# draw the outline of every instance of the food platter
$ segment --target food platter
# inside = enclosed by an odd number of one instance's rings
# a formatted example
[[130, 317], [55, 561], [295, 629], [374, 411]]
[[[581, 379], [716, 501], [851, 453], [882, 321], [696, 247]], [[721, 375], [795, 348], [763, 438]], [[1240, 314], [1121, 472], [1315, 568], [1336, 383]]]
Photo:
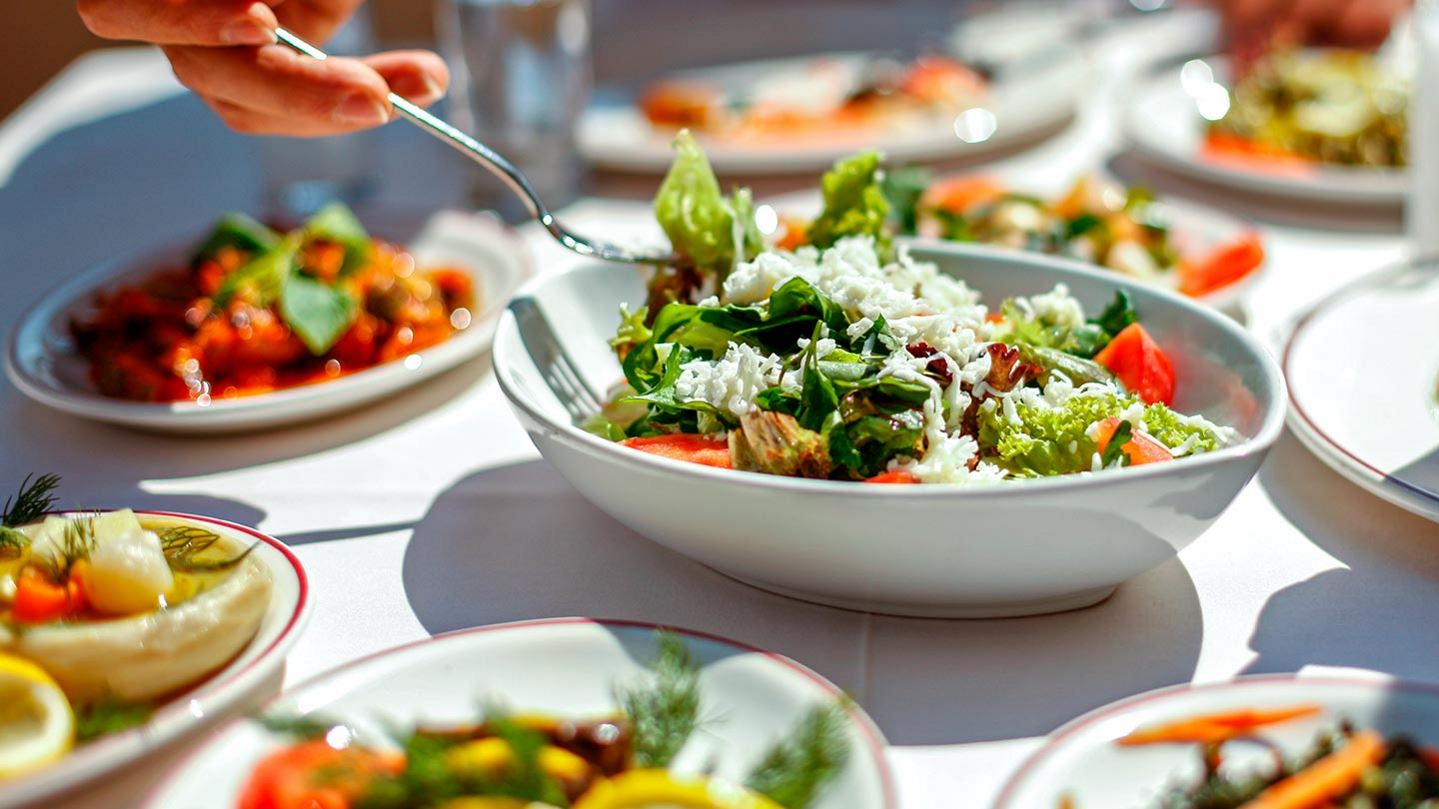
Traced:
[[[230, 399], [150, 403], [120, 400], [99, 394], [89, 377], [88, 363], [77, 354], [70, 323], [92, 310], [94, 293], [146, 278], [156, 267], [184, 262], [197, 240], [130, 258], [99, 264], [54, 289], [25, 314], [11, 332], [6, 353], [6, 373], [20, 391], [40, 404], [79, 417], [153, 431], [176, 433], [212, 433], [263, 429], [304, 421], [355, 408], [405, 389], [481, 355], [489, 346], [498, 315], [510, 293], [532, 272], [529, 256], [510, 231], [490, 217], [446, 210], [433, 216], [409, 246], [417, 261], [449, 263], [471, 274], [483, 306], [464, 330], [444, 342], [395, 361], [319, 383]], [[377, 220], [372, 227], [383, 234], [387, 223]]]
[[[266, 710], [272, 715], [285, 712], [344, 719], [359, 737], [376, 734], [376, 723], [425, 720], [442, 723], [464, 721], [486, 695], [499, 698], [517, 710], [585, 717], [605, 716], [616, 709], [616, 688], [646, 674], [646, 661], [655, 658], [658, 626], [635, 622], [560, 618], [481, 627], [447, 634], [350, 663], [292, 690]], [[762, 739], [772, 738], [803, 715], [807, 707], [841, 699], [838, 688], [795, 661], [705, 633], [674, 629], [698, 665], [704, 733], [694, 735], [671, 767], [692, 773], [709, 768], [718, 776], [739, 780], [763, 752]], [[146, 809], [186, 809], [199, 804], [233, 806], [250, 766], [279, 743], [277, 735], [248, 719], [229, 726], [189, 757], [146, 801]], [[848, 705], [845, 733], [850, 745], [849, 763], [813, 809], [859, 806], [892, 809], [896, 806], [893, 781], [883, 751], [884, 737], [856, 705]]]
[[144, 724], [97, 738], [73, 750], [59, 761], [32, 772], [6, 781], [0, 791], [0, 806], [6, 809], [34, 804], [114, 772], [269, 695], [263, 689], [275, 687], [287, 655], [307, 622], [312, 604], [307, 577], [298, 559], [284, 544], [258, 531], [214, 518], [157, 511], [136, 512], [140, 518], [180, 523], [220, 535], [224, 541], [255, 547], [249, 556], [268, 574], [271, 585], [270, 599], [255, 633], [238, 654], [198, 684], [168, 698]]
[[[896, 161], [970, 157], [1016, 145], [1059, 127], [1073, 115], [1086, 67], [1081, 53], [1070, 45], [1062, 45], [1029, 55], [1006, 71], [1002, 68], [989, 89], [988, 99], [978, 108], [879, 135], [859, 129], [852, 136], [834, 132], [821, 139], [809, 138], [790, 141], [777, 137], [758, 142], [704, 142], [716, 170], [724, 174], [777, 174], [816, 173], [858, 148], [877, 148]], [[673, 130], [654, 127], [633, 105], [612, 107], [590, 107], [579, 120], [578, 151], [595, 166], [618, 171], [661, 173], [671, 164]], [[845, 53], [799, 59], [781, 59], [694, 70], [675, 74], [674, 78], [712, 83], [725, 88], [740, 88], [777, 73], [801, 73], [817, 58], [842, 63], [873, 58], [865, 54]]]

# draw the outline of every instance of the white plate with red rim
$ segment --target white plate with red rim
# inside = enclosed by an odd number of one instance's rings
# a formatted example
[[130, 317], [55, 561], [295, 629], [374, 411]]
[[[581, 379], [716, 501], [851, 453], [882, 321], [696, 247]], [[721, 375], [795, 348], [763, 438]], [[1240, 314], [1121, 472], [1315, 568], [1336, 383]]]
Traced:
[[[558, 618], [494, 625], [448, 633], [349, 663], [288, 692], [267, 709], [274, 714], [313, 715], [347, 723], [361, 739], [376, 734], [386, 721], [406, 727], [419, 720], [442, 722], [473, 721], [482, 699], [498, 698], [514, 709], [566, 716], [610, 715], [617, 709], [615, 688], [643, 678], [656, 650], [656, 625], [631, 621]], [[671, 767], [678, 773], [696, 773], [712, 764], [718, 777], [740, 781], [774, 739], [782, 738], [810, 708], [843, 699], [841, 691], [822, 677], [791, 659], [706, 633], [671, 628], [683, 638], [700, 668], [702, 732], [694, 733]], [[253, 720], [239, 720], [217, 734], [175, 769], [143, 805], [149, 809], [187, 809], [232, 806], [252, 767], [264, 754], [285, 742]], [[840, 777], [815, 802], [811, 809], [892, 809], [897, 803], [882, 734], [857, 705], [847, 704], [850, 758]]]
[[1073, 720], [1050, 735], [1044, 746], [1021, 765], [1002, 790], [993, 809], [1055, 809], [1067, 795], [1075, 809], [1141, 809], [1159, 806], [1156, 802], [1166, 788], [1193, 783], [1202, 773], [1200, 749], [1191, 744], [1117, 745], [1116, 740], [1138, 729], [1203, 715], [1243, 709], [1277, 709], [1317, 705], [1320, 712], [1269, 726], [1257, 734], [1258, 741], [1242, 741], [1225, 744], [1226, 766], [1242, 772], [1272, 764], [1273, 744], [1290, 756], [1303, 752], [1319, 733], [1347, 720], [1358, 729], [1374, 729], [1385, 735], [1402, 734], [1425, 746], [1439, 744], [1439, 687], [1377, 679], [1259, 675], [1225, 683], [1165, 688], [1122, 700]]
[[[1015, 63], [1013, 73], [1003, 73], [987, 87], [987, 98], [956, 114], [936, 115], [898, 127], [860, 126], [849, 132], [828, 131], [822, 139], [809, 134], [792, 138], [778, 136], [745, 140], [707, 137], [702, 131], [695, 133], [712, 166], [720, 175], [817, 173], [828, 169], [836, 160], [863, 149], [878, 149], [893, 161], [915, 161], [970, 157], [1014, 145], [1058, 127], [1073, 116], [1087, 69], [1083, 54], [1071, 45], [1046, 48]], [[664, 173], [672, 162], [674, 128], [654, 126], [634, 104], [591, 107], [584, 112], [577, 126], [577, 146], [583, 158], [603, 169], [644, 173]], [[750, 87], [760, 78], [783, 72], [800, 74], [819, 59], [847, 64], [874, 57], [855, 53], [834, 53], [807, 57], [766, 60], [676, 72], [671, 78], [702, 82], [727, 89]]]
[[1215, 116], [1227, 108], [1227, 91], [1231, 73], [1227, 56], [1207, 56], [1177, 65], [1171, 64], [1139, 79], [1128, 95], [1121, 121], [1126, 140], [1137, 152], [1161, 166], [1201, 181], [1265, 195], [1344, 206], [1393, 206], [1402, 203], [1407, 190], [1409, 173], [1406, 169], [1330, 165], [1321, 163], [1262, 166], [1250, 161], [1228, 161], [1205, 154], [1204, 145], [1208, 121], [1202, 111]]
[[250, 556], [269, 572], [272, 585], [271, 601], [256, 633], [242, 651], [225, 666], [156, 709], [150, 720], [138, 727], [104, 736], [78, 747], [58, 761], [39, 770], [0, 783], [0, 809], [12, 809], [49, 799], [113, 772], [202, 729], [262, 696], [261, 690], [272, 683], [283, 668], [285, 658], [309, 618], [311, 601], [307, 576], [296, 555], [280, 541], [255, 530], [215, 518], [160, 511], [136, 511], [137, 516], [183, 522], [219, 534], [226, 541], [240, 547], [256, 546]]
[[[201, 404], [192, 401], [161, 403], [127, 401], [101, 395], [90, 381], [88, 362], [76, 353], [69, 331], [70, 319], [92, 307], [96, 291], [143, 279], [161, 267], [181, 265], [202, 237], [137, 257], [102, 263], [59, 286], [30, 309], [11, 334], [4, 362], [9, 379], [24, 395], [46, 406], [79, 417], [153, 431], [175, 433], [214, 433], [274, 428], [352, 409], [409, 388], [482, 354], [489, 348], [499, 316], [512, 292], [534, 273], [529, 250], [516, 234], [489, 215], [447, 210], [433, 214], [406, 247], [421, 266], [450, 265], [472, 274], [479, 306], [468, 326], [440, 344], [400, 359], [320, 383]], [[361, 213], [362, 221], [383, 239], [389, 230], [384, 216], [372, 220]]]
[[[1218, 248], [1258, 234], [1255, 224], [1233, 214], [1192, 201], [1166, 197], [1155, 201], [1160, 217], [1170, 225], [1171, 236], [1182, 257], [1199, 258]], [[1237, 306], [1250, 288], [1269, 271], [1267, 259], [1250, 272], [1226, 285], [1190, 298], [1220, 310], [1228, 310]], [[810, 218], [818, 215], [822, 207], [819, 191], [806, 191], [780, 195], [764, 201], [778, 213]], [[1047, 200], [1061, 195], [1074, 185], [1074, 181], [1057, 182], [1051, 174], [1045, 180], [1011, 182], [999, 179], [1003, 185], [1014, 192], [1034, 195]], [[1177, 291], [1172, 270], [1157, 280], [1120, 276], [1126, 280], [1149, 284], [1162, 289]], [[910, 244], [946, 243], [942, 238], [921, 236], [906, 236], [899, 239]], [[1005, 251], [1018, 249], [964, 241], [967, 246]], [[973, 176], [988, 176], [981, 172]], [[937, 178], [936, 182], [951, 178]], [[1113, 182], [1102, 177], [1103, 182]]]
[[1289, 424], [1301, 441], [1327, 465], [1373, 494], [1421, 516], [1439, 522], [1439, 262], [1406, 263], [1362, 278], [1324, 299], [1299, 320], [1284, 349], [1282, 365], [1289, 384]]

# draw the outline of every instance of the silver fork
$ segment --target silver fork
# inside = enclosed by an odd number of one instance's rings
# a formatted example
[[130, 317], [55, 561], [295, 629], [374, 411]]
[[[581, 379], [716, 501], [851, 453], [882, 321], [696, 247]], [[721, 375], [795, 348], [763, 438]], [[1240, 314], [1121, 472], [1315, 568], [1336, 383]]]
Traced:
[[509, 309], [515, 318], [520, 337], [546, 384], [565, 408], [574, 423], [582, 424], [601, 410], [601, 397], [595, 393], [568, 355], [537, 302], [529, 295], [519, 295], [510, 302]]
[[[524, 202], [534, 218], [563, 246], [579, 254], [608, 261], [656, 265], [673, 265], [679, 258], [671, 253], [662, 254], [638, 252], [615, 244], [586, 237], [567, 228], [555, 218], [535, 192], [530, 182], [516, 166], [492, 149], [440, 118], [426, 111], [394, 93], [387, 97], [394, 110], [407, 120], [463, 154], [495, 175]], [[325, 53], [282, 27], [274, 31], [279, 42], [297, 52], [319, 60], [329, 58]]]

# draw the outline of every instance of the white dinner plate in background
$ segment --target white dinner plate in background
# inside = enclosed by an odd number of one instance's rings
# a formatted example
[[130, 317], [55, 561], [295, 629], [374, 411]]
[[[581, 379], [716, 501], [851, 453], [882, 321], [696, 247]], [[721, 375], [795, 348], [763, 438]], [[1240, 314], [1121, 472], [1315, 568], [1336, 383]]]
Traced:
[[[484, 699], [496, 698], [517, 711], [584, 717], [611, 715], [617, 710], [616, 688], [646, 676], [656, 652], [656, 626], [636, 622], [562, 618], [488, 626], [451, 633], [381, 653], [341, 667], [287, 693], [269, 709], [274, 713], [311, 715], [347, 723], [362, 739], [397, 723], [405, 728], [419, 721], [455, 723], [473, 721]], [[706, 634], [678, 630], [701, 669], [699, 681], [703, 724], [678, 755], [671, 769], [688, 773], [707, 771], [730, 780], [742, 780], [772, 742], [787, 735], [810, 708], [844, 698], [835, 686], [791, 659]], [[231, 806], [257, 760], [284, 741], [253, 720], [240, 720], [218, 734], [186, 760], [157, 788], [145, 805], [149, 809], [193, 809]], [[861, 709], [849, 704], [847, 733], [852, 748], [847, 767], [811, 809], [894, 809], [896, 800], [881, 733]]]
[[[1335, 166], [1318, 163], [1277, 167], [1260, 167], [1214, 160], [1203, 152], [1207, 121], [1199, 109], [1206, 98], [1227, 90], [1230, 78], [1229, 61], [1224, 56], [1210, 56], [1176, 65], [1171, 63], [1138, 80], [1128, 93], [1121, 119], [1126, 140], [1139, 154], [1165, 168], [1199, 180], [1232, 188], [1311, 203], [1317, 201], [1337, 205], [1398, 205], [1406, 194], [1408, 172], [1402, 169]], [[1228, 104], [1213, 107], [1214, 112]]]
[[[965, 157], [1011, 146], [1063, 124], [1073, 115], [1088, 67], [1079, 49], [1066, 45], [1027, 55], [1008, 72], [1002, 69], [988, 88], [988, 100], [969, 112], [963, 140], [957, 132], [955, 116], [937, 116], [920, 125], [878, 131], [873, 127], [855, 128], [852, 137], [830, 131], [822, 141], [809, 136], [788, 140], [780, 136], [744, 142], [695, 135], [719, 174], [819, 174], [841, 158], [863, 149], [879, 149], [893, 162]], [[578, 148], [586, 160], [608, 170], [663, 173], [672, 162], [674, 129], [654, 126], [634, 104], [616, 107], [594, 106], [584, 112], [577, 128]], [[817, 59], [852, 61], [870, 57], [850, 53], [760, 61], [679, 72], [672, 77], [711, 83], [724, 88], [749, 86], [761, 76], [800, 69]]]
[[1300, 319], [1284, 350], [1283, 364], [1290, 394], [1289, 424], [1301, 441], [1323, 461], [1350, 480], [1382, 498], [1422, 516], [1439, 522], [1439, 363], [1439, 263], [1404, 264], [1363, 278], [1327, 297]]
[[1144, 809], [1161, 805], [1156, 801], [1167, 787], [1190, 783], [1202, 775], [1199, 745], [1175, 744], [1120, 746], [1114, 741], [1141, 727], [1167, 723], [1201, 715], [1245, 709], [1275, 709], [1309, 705], [1321, 707], [1319, 714], [1276, 724], [1257, 735], [1267, 743], [1237, 742], [1225, 745], [1226, 765], [1240, 770], [1271, 765], [1275, 746], [1291, 757], [1305, 751], [1321, 730], [1334, 728], [1340, 720], [1352, 721], [1357, 729], [1375, 729], [1386, 735], [1405, 734], [1424, 746], [1439, 744], [1439, 691], [1432, 687], [1366, 679], [1348, 679], [1279, 675], [1241, 678], [1230, 683], [1162, 689], [1122, 700], [1080, 717], [1051, 734], [1045, 745], [1025, 762], [1005, 786], [993, 809], [1054, 809], [1067, 795], [1076, 809]]
[[[76, 353], [69, 327], [72, 317], [91, 309], [96, 291], [140, 280], [161, 268], [182, 263], [202, 237], [146, 255], [102, 263], [61, 285], [32, 307], [12, 332], [5, 358], [7, 375], [21, 392], [39, 403], [79, 417], [155, 431], [175, 433], [216, 433], [277, 427], [351, 409], [412, 386], [485, 353], [491, 343], [498, 318], [512, 292], [533, 273], [531, 257], [523, 241], [490, 215], [448, 210], [434, 214], [407, 247], [421, 265], [449, 264], [472, 274], [480, 307], [469, 327], [440, 344], [395, 362], [378, 365], [329, 381], [230, 399], [218, 399], [205, 406], [193, 402], [149, 403], [107, 397], [98, 392], [88, 377], [88, 361]], [[386, 221], [360, 217], [380, 238], [386, 238]]]

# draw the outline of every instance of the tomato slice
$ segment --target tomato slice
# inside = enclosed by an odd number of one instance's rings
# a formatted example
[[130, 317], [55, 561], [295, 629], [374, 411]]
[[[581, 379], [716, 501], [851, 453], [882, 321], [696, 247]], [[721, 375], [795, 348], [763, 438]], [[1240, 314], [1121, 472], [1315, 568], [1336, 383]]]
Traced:
[[1117, 376], [1127, 389], [1139, 396], [1147, 404], [1162, 403], [1172, 406], [1176, 384], [1173, 368], [1168, 358], [1149, 334], [1139, 323], [1133, 323], [1121, 331], [1094, 359]]
[[[1146, 435], [1136, 432], [1120, 449], [1129, 459], [1131, 467], [1148, 463], [1161, 462], [1173, 460], [1173, 456], [1166, 447]], [[1117, 418], [1108, 418], [1099, 422], [1096, 439], [1101, 455], [1106, 449], [1122, 421]]]
[[917, 484], [921, 483], [920, 479], [912, 473], [902, 470], [895, 470], [891, 471], [887, 471], [866, 479], [864, 482], [874, 484]]
[[1197, 296], [1229, 285], [1241, 279], [1259, 267], [1263, 263], [1265, 252], [1256, 234], [1248, 234], [1233, 242], [1219, 247], [1204, 256], [1192, 260], [1187, 258], [1180, 261], [1177, 269], [1179, 288], [1186, 295]]
[[628, 438], [618, 442], [624, 446], [663, 457], [719, 468], [734, 468], [727, 440], [697, 434], [669, 434]]
[[378, 775], [400, 772], [404, 766], [403, 758], [397, 755], [386, 755], [358, 748], [335, 749], [321, 738], [281, 749], [262, 759], [252, 771], [237, 804], [238, 809], [349, 809], [353, 800], [362, 794]]

